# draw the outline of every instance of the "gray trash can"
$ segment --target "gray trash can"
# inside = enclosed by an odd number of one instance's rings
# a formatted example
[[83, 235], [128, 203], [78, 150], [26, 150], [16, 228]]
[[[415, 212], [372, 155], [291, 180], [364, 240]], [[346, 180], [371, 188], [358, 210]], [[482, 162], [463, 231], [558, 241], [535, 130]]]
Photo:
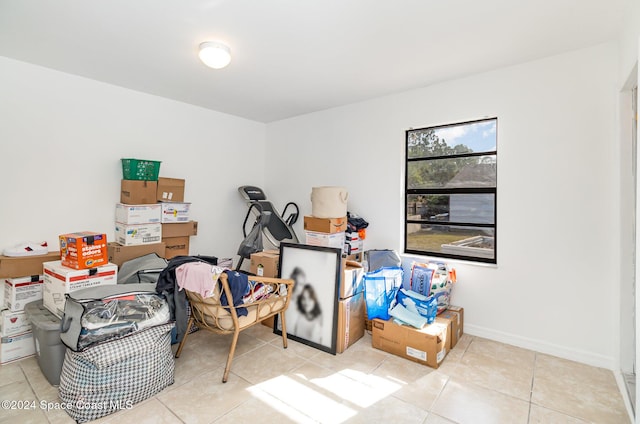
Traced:
[[66, 346], [61, 342], [60, 335], [60, 326], [61, 320], [44, 307], [41, 300], [25, 304], [25, 313], [32, 326], [33, 337], [38, 364], [49, 383], [55, 386], [59, 385], [60, 381], [60, 375], [66, 350]]

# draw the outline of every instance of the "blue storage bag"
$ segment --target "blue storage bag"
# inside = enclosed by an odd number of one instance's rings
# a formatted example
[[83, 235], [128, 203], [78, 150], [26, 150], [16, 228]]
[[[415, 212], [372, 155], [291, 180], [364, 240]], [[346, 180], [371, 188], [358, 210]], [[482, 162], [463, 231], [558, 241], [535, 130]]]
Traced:
[[403, 280], [403, 269], [400, 267], [383, 267], [373, 271], [364, 274], [365, 292], [365, 300], [367, 311], [367, 317], [371, 320], [375, 318], [386, 320], [390, 318], [389, 312], [395, 304], [395, 300], [397, 292], [401, 288]]

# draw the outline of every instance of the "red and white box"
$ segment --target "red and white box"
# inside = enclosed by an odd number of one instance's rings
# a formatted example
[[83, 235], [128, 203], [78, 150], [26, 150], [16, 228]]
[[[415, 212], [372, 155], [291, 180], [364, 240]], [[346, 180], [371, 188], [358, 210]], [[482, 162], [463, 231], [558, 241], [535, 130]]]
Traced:
[[6, 278], [4, 284], [4, 303], [7, 308], [12, 311], [15, 312], [24, 310], [24, 306], [28, 303], [42, 299], [43, 287], [43, 275], [34, 275], [34, 276], [15, 278]]
[[0, 340], [0, 364], [4, 364], [35, 355], [35, 343], [33, 339], [33, 333], [30, 331], [18, 335], [1, 337]]
[[15, 312], [8, 310], [2, 310], [0, 313], [0, 336], [2, 337], [11, 336], [31, 331], [31, 324], [24, 311]]
[[89, 231], [83, 231], [74, 233], [64, 234], [59, 236], [61, 261], [64, 266], [78, 270], [92, 268], [98, 266], [108, 264], [107, 239], [106, 234]]
[[44, 273], [43, 298], [43, 305], [51, 312], [58, 317], [62, 318], [64, 311], [64, 306], [66, 301], [65, 294], [73, 292], [82, 289], [96, 286], [117, 284], [117, 265], [109, 263], [105, 265], [90, 269], [80, 270], [71, 269], [62, 265], [60, 261], [52, 261], [43, 263]]

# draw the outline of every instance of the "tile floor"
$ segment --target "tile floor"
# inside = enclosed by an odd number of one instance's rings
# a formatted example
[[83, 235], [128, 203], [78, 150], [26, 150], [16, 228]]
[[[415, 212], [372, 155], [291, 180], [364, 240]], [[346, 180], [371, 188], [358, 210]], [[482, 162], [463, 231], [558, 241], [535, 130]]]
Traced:
[[[259, 325], [242, 333], [228, 382], [224, 385], [221, 380], [230, 339], [201, 331], [191, 334], [181, 357], [176, 360], [175, 383], [153, 397], [133, 407], [99, 419], [95, 423], [305, 423], [415, 423], [434, 424], [457, 423], [509, 423], [626, 423], [630, 422], [612, 372], [476, 337], [465, 335], [437, 370], [423, 366], [372, 348], [369, 334], [341, 354], [334, 356], [293, 341], [283, 351], [280, 337], [275, 335], [266, 327]], [[33, 357], [0, 367], [0, 400], [29, 400], [57, 402], [57, 389], [46, 381]], [[45, 411], [39, 409], [27, 411], [0, 410], [0, 423], [74, 423], [65, 411], [57, 410]]]

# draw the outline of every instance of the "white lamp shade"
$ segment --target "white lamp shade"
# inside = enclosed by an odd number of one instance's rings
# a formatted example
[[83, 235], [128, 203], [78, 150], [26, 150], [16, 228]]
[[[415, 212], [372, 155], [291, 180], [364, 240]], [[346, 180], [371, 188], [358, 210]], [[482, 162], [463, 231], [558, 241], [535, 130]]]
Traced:
[[216, 69], [219, 69], [223, 68], [229, 64], [231, 60], [231, 55], [230, 48], [222, 43], [214, 42], [204, 42], [200, 44], [199, 51], [199, 57], [203, 63], [209, 67]]

